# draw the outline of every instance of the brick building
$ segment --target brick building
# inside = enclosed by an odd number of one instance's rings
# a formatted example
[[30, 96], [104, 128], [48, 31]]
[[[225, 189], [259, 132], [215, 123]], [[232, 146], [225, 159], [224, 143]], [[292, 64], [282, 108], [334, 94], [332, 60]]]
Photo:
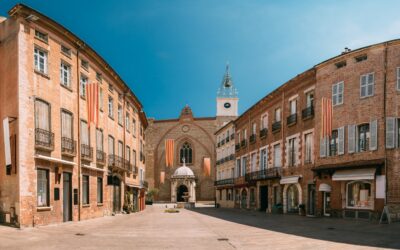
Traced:
[[[147, 120], [141, 104], [135, 95], [106, 61], [83, 41], [55, 21], [24, 5], [18, 4], [9, 11], [9, 18], [0, 20], [0, 56], [2, 60], [0, 67], [0, 117], [2, 121], [0, 137], [0, 200], [0, 221], [25, 227], [67, 221], [75, 221], [98, 217], [124, 210], [138, 211], [144, 209], [144, 197], [146, 185], [144, 178], [145, 167], [143, 149], [145, 144], [144, 131], [147, 126]], [[98, 99], [98, 126], [88, 121], [89, 94], [94, 92]], [[98, 92], [90, 91], [88, 86], [98, 86]]]
[[[184, 107], [179, 118], [175, 119], [161, 120], [149, 119], [149, 125], [146, 131], [146, 157], [147, 163], [146, 178], [149, 182], [149, 188], [155, 188], [159, 190], [158, 194], [155, 198], [155, 202], [169, 202], [182, 201], [182, 194], [189, 190], [189, 184], [184, 183], [175, 187], [176, 183], [172, 183], [174, 175], [183, 164], [183, 158], [185, 161], [186, 167], [190, 168], [189, 172], [193, 172], [196, 181], [195, 196], [197, 201], [214, 201], [215, 197], [215, 192], [214, 183], [216, 172], [215, 165], [216, 161], [215, 148], [215, 138], [214, 134], [221, 126], [237, 117], [238, 107], [238, 100], [236, 88], [234, 86], [229, 71], [228, 66], [219, 89], [216, 103], [217, 105], [217, 113], [216, 117], [195, 117], [192, 112], [189, 106]], [[168, 141], [171, 148], [166, 147]], [[169, 164], [167, 157], [172, 161]]]

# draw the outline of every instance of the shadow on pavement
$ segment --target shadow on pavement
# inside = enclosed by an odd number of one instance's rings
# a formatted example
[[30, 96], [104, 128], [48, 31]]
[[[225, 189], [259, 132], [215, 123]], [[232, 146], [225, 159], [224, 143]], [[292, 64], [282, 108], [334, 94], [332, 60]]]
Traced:
[[394, 223], [389, 225], [385, 224], [379, 224], [375, 222], [351, 220], [331, 218], [312, 218], [296, 215], [268, 214], [260, 212], [236, 209], [220, 208], [204, 208], [199, 208], [191, 209], [191, 211], [224, 220], [245, 225], [267, 230], [304, 237], [321, 240], [358, 245], [364, 246], [392, 248], [400, 249], [400, 223]]

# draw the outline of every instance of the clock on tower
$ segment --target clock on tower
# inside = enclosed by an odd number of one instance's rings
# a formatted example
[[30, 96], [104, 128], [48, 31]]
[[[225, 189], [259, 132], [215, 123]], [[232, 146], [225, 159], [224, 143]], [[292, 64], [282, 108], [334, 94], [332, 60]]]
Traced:
[[220, 88], [218, 89], [217, 96], [217, 117], [220, 116], [230, 116], [234, 117], [238, 116], [238, 94], [237, 90], [234, 85], [229, 71], [229, 63], [226, 67], [226, 69]]

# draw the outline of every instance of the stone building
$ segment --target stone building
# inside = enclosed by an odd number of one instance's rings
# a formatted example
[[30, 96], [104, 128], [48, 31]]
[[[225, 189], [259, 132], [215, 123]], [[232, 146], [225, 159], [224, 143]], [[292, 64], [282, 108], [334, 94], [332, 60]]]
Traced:
[[187, 106], [183, 108], [179, 118], [164, 120], [159, 120], [149, 119], [149, 125], [146, 131], [146, 178], [149, 183], [149, 188], [157, 188], [159, 192], [155, 199], [156, 202], [169, 202], [182, 201], [182, 194], [189, 191], [189, 187], [184, 184], [171, 188], [174, 174], [185, 162], [187, 168], [192, 171], [195, 177], [195, 193], [196, 201], [214, 201], [215, 197], [215, 191], [214, 187], [215, 173], [215, 133], [217, 129], [237, 116], [238, 108], [238, 100], [236, 88], [234, 86], [229, 71], [229, 67], [227, 67], [222, 83], [218, 91], [217, 102], [217, 117], [195, 117], [192, 112], [191, 108]]
[[22, 4], [18, 4], [9, 11], [9, 18], [0, 21], [0, 57], [3, 61], [0, 65], [0, 117], [2, 121], [0, 139], [0, 222], [15, 224], [23, 227], [70, 221], [77, 221], [120, 212], [124, 209], [138, 211], [144, 209], [144, 198], [146, 187], [144, 176], [145, 167], [143, 149], [145, 144], [144, 131], [147, 126], [147, 120], [140, 102], [136, 96], [106, 61], [83, 41], [58, 23], [42, 14]]

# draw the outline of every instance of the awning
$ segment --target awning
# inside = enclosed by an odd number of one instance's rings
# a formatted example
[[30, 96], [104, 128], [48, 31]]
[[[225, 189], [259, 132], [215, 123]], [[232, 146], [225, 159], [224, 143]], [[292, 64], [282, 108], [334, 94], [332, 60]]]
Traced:
[[375, 173], [376, 169], [374, 168], [366, 168], [362, 169], [342, 170], [336, 170], [332, 177], [332, 180], [337, 181], [357, 180], [373, 180], [375, 177]]
[[331, 192], [331, 186], [327, 184], [323, 183], [322, 182], [319, 186], [319, 190], [318, 188], [319, 191], [327, 192]]
[[59, 163], [67, 165], [72, 165], [72, 166], [76, 165], [76, 163], [71, 161], [64, 160], [57, 158], [46, 156], [38, 154], [36, 154], [35, 153], [34, 158], [48, 161], [53, 162]]
[[104, 172], [107, 171], [101, 168], [94, 167], [89, 165], [82, 164], [81, 167], [84, 168], [97, 171], [98, 171]]
[[137, 189], [141, 188], [140, 185], [136, 185], [131, 183], [126, 183], [126, 186], [135, 188], [139, 188]]
[[300, 175], [298, 176], [292, 176], [282, 177], [280, 181], [280, 184], [291, 184], [298, 183], [299, 179], [299, 178], [303, 177]]

